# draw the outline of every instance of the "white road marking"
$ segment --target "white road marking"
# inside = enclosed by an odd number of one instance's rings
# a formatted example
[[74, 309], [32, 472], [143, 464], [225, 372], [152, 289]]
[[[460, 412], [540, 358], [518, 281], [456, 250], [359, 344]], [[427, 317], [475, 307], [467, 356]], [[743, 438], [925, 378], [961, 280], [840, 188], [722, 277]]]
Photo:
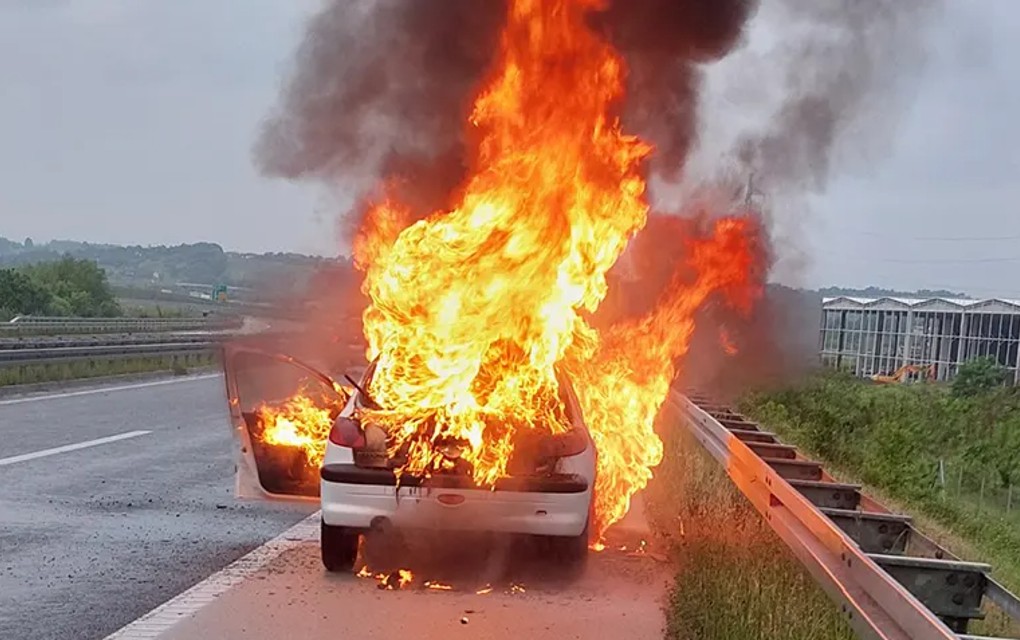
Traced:
[[320, 512], [316, 512], [273, 539], [262, 545], [211, 576], [108, 636], [105, 640], [150, 640], [169, 630], [174, 625], [192, 615], [224, 593], [256, 573], [285, 552], [307, 542], [316, 540], [318, 534]]
[[0, 400], [0, 406], [17, 404], [63, 398], [73, 397], [144, 388], [208, 379], [220, 377], [222, 374], [206, 374], [176, 378], [172, 379], [116, 386], [100, 387], [77, 391], [24, 397], [6, 400]]
[[78, 450], [97, 446], [145, 435], [152, 432], [148, 430], [137, 430], [112, 436], [105, 437], [82, 442], [9, 457], [5, 458], [0, 458], [0, 467], [22, 462]]

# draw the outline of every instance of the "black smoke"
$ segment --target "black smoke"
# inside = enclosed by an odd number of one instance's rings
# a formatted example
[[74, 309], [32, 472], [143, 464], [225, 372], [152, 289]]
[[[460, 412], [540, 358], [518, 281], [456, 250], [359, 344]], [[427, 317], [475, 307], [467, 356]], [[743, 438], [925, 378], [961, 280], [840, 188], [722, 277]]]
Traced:
[[[773, 199], [764, 214], [787, 225], [787, 234], [776, 232], [771, 243], [776, 255], [788, 261], [804, 251], [797, 230], [806, 214], [805, 195], [824, 191], [837, 169], [838, 153], [849, 148], [866, 156], [890, 141], [909, 86], [924, 60], [925, 29], [942, 0], [621, 0], [609, 0], [602, 10], [591, 12], [590, 25], [620, 50], [628, 67], [626, 99], [618, 106], [625, 128], [656, 145], [649, 171], [672, 180], [688, 180], [697, 189], [729, 191], [753, 172], [756, 190]], [[357, 206], [340, 216], [346, 236], [358, 222], [366, 201], [383, 183], [418, 218], [447, 204], [469, 170], [471, 153], [465, 123], [497, 51], [508, 0], [331, 0], [310, 20], [276, 110], [270, 115], [255, 148], [256, 163], [265, 175], [320, 182], [354, 196]], [[684, 173], [706, 123], [699, 113], [708, 65], [736, 53], [741, 72], [735, 82], [773, 93], [772, 110], [758, 125], [741, 129], [707, 175]], [[783, 330], [804, 331], [803, 323], [787, 321], [783, 305], [766, 301], [752, 319], [716, 318], [700, 323], [710, 333], [698, 339], [703, 353], [718, 351], [719, 325], [725, 325], [743, 355], [728, 360], [743, 373], [773, 364], [778, 356], [767, 349], [781, 341]], [[629, 284], [627, 297], [606, 300], [608, 317], [652, 304], [672, 271], [683, 258], [682, 235], [668, 219], [652, 218], [654, 254], [639, 270], [640, 286]], [[771, 37], [772, 44], [759, 51], [744, 46], [752, 19]], [[659, 209], [690, 216], [689, 201], [660, 203]]]
[[[276, 111], [269, 116], [255, 149], [256, 163], [264, 174], [283, 178], [317, 180], [353, 193], [360, 199], [384, 181], [417, 217], [443, 206], [468, 171], [469, 153], [464, 131], [473, 100], [492, 62], [507, 9], [505, 0], [333, 0], [311, 19]], [[702, 64], [722, 57], [740, 42], [743, 30], [757, 3], [752, 0], [615, 0], [590, 16], [591, 24], [621, 50], [629, 69], [627, 100], [621, 107], [625, 126], [657, 145], [652, 169], [671, 174], [680, 171], [696, 139], [698, 98], [702, 80]]]
[[655, 145], [656, 151], [652, 161], [652, 170], [669, 177], [679, 177], [689, 154], [697, 142], [699, 98], [702, 90], [705, 65], [724, 57], [742, 42], [745, 28], [757, 8], [758, 0], [647, 0], [639, 1], [617, 0], [604, 12], [593, 16], [593, 21], [623, 53], [629, 70], [627, 98], [623, 115], [627, 130], [638, 134]]
[[836, 171], [837, 153], [848, 150], [874, 162], [888, 144], [925, 57], [927, 26], [941, 6], [941, 0], [774, 0], [778, 20], [790, 27], [778, 45], [755, 61], [753, 68], [764, 71], [755, 81], [778, 85], [782, 98], [774, 114], [760, 127], [739, 137], [733, 153], [747, 170], [755, 172], [763, 189], [793, 194], [824, 191]]
[[399, 196], [419, 214], [435, 209], [461, 180], [466, 170], [464, 125], [471, 108], [471, 99], [493, 57], [505, 11], [504, 3], [492, 0], [388, 0], [366, 1], [332, 0], [310, 20], [289, 80], [285, 84], [278, 109], [269, 117], [255, 148], [256, 163], [265, 175], [294, 179], [312, 179], [360, 193], [376, 187], [381, 179], [390, 180]]

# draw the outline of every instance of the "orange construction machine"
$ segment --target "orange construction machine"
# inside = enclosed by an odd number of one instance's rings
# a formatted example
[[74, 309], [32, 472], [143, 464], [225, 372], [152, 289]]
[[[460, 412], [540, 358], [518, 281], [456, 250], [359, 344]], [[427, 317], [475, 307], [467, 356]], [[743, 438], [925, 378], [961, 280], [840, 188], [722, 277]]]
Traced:
[[911, 364], [902, 366], [890, 375], [883, 375], [877, 374], [870, 377], [873, 381], [881, 383], [902, 383], [915, 378], [911, 378], [916, 374], [923, 374], [918, 378], [928, 381], [934, 380], [936, 376], [936, 369], [934, 364], [924, 365], [915, 365]]

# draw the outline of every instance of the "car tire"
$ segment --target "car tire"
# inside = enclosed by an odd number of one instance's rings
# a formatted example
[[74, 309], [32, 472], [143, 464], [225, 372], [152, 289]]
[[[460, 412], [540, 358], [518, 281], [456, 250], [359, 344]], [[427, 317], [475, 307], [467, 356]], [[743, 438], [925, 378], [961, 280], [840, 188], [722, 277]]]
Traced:
[[321, 525], [321, 553], [322, 563], [328, 572], [343, 572], [352, 570], [357, 557], [360, 537], [359, 531], [346, 527], [328, 525], [323, 521]]

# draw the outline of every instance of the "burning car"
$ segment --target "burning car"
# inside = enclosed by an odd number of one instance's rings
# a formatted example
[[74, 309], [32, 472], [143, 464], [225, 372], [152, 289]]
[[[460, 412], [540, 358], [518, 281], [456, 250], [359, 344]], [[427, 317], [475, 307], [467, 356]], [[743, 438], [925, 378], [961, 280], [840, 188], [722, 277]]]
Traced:
[[[496, 45], [464, 120], [464, 158], [451, 165], [464, 178], [437, 203], [402, 192], [416, 172], [400, 170], [383, 178], [351, 211], [359, 220], [349, 246], [363, 306], [344, 296], [330, 296], [331, 304], [358, 306], [359, 324], [307, 317], [302, 341], [319, 358], [336, 345], [311, 337], [324, 330], [349, 340], [359, 332], [360, 362], [373, 364], [342, 385], [291, 358], [239, 348], [228, 350], [226, 362], [232, 420], [239, 445], [238, 494], [321, 501], [323, 558], [328, 569], [346, 569], [354, 561], [361, 532], [374, 525], [492, 530], [548, 536], [566, 562], [582, 565], [589, 536], [595, 545], [630, 509], [632, 498], [647, 485], [665, 452], [655, 422], [691, 343], [701, 309], [720, 302], [746, 315], [760, 296], [768, 273], [763, 227], [726, 193], [682, 205], [674, 234], [657, 232], [644, 250], [639, 243], [653, 210], [646, 188], [654, 144], [629, 131], [622, 116], [629, 83], [627, 59], [591, 18], [608, 5], [597, 0], [508, 1]], [[647, 287], [648, 303], [599, 314], [610, 288], [637, 290], [611, 273], [632, 245], [632, 257], [663, 255], [661, 284]], [[333, 126], [297, 126], [311, 135], [313, 156], [324, 158], [319, 133]], [[316, 108], [306, 110], [347, 121], [348, 113]], [[342, 371], [338, 363], [322, 363], [321, 370]], [[415, 156], [435, 161], [415, 143]], [[298, 97], [287, 104], [321, 104]]]
[[[543, 536], [550, 554], [570, 572], [582, 568], [586, 559], [593, 514], [596, 450], [568, 377], [559, 374], [557, 406], [566, 429], [523, 429], [516, 432], [504, 473], [487, 485], [480, 483], [470, 458], [471, 442], [453, 435], [429, 436], [429, 457], [426, 469], [410, 463], [421, 443], [375, 421], [385, 410], [371, 395], [377, 364], [373, 361], [356, 380], [349, 376], [347, 387], [293, 358], [249, 348], [228, 346], [224, 356], [227, 390], [235, 437], [239, 445], [237, 492], [243, 497], [321, 501], [321, 560], [328, 571], [349, 571], [356, 561], [361, 534], [373, 528], [424, 529], [479, 531]], [[429, 433], [418, 424], [414, 433]]]

